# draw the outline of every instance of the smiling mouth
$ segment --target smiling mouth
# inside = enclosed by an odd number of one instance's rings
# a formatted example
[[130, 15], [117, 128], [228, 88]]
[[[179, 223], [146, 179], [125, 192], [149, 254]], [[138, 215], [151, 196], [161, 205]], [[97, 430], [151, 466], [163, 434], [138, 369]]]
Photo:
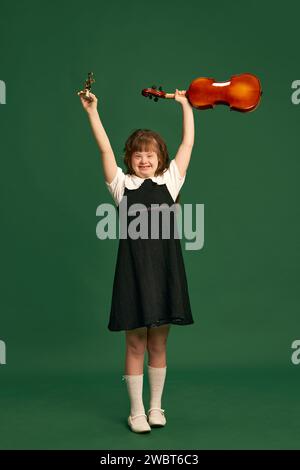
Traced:
[[145, 168], [150, 168], [150, 166], [140, 166], [140, 168], [144, 169]]

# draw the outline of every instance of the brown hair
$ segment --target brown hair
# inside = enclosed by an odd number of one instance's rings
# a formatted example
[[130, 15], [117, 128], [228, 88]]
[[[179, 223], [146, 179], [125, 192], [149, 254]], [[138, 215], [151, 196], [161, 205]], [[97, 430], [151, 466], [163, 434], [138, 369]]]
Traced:
[[[132, 154], [136, 151], [146, 151], [153, 150], [157, 153], [158, 159], [158, 166], [155, 172], [155, 176], [161, 175], [165, 170], [169, 168], [170, 160], [166, 144], [160, 135], [154, 131], [147, 129], [136, 129], [127, 139], [123, 150], [124, 152], [124, 162], [127, 169], [126, 174], [135, 174], [131, 164], [131, 158]], [[180, 197], [178, 193], [175, 203], [179, 203]]]

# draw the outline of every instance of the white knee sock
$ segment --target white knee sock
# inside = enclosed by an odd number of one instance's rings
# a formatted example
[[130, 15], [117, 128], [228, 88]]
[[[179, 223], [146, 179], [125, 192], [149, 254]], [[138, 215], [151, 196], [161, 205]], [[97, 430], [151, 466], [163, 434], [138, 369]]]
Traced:
[[143, 377], [144, 373], [139, 375], [123, 375], [123, 378], [126, 380], [127, 388], [130, 400], [130, 406], [131, 408], [130, 413], [132, 417], [141, 414], [145, 414], [145, 410], [144, 408], [142, 396], [143, 388]]
[[167, 367], [160, 368], [152, 367], [148, 364], [148, 372], [150, 391], [150, 408], [161, 408], [161, 399], [165, 381]]

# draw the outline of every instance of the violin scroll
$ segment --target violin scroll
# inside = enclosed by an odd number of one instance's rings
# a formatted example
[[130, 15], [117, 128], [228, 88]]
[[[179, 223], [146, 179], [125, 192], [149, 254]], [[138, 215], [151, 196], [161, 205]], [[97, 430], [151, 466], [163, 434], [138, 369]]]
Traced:
[[85, 81], [83, 89], [79, 92], [77, 94], [82, 96], [86, 101], [92, 101], [92, 98], [90, 97], [91, 85], [96, 82], [95, 81], [94, 77], [93, 72], [88, 72], [88, 77]]
[[153, 84], [151, 88], [147, 88], [142, 90], [142, 95], [146, 97], [150, 97], [148, 98], [151, 99], [154, 97], [154, 101], [156, 102], [160, 98], [165, 98], [166, 93], [162, 91], [162, 87], [160, 86], [157, 91], [157, 86]]

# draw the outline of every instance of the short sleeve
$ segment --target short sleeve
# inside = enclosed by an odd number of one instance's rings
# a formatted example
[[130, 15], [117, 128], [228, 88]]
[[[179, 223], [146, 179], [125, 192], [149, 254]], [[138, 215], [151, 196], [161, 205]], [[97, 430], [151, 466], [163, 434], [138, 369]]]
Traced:
[[125, 174], [122, 169], [122, 168], [118, 166], [116, 174], [114, 178], [111, 183], [106, 182], [105, 180], [106, 185], [114, 200], [117, 206], [118, 206], [123, 196], [125, 187]]
[[184, 182], [186, 177], [186, 173], [184, 176], [181, 176], [177, 165], [175, 159], [172, 159], [169, 166], [164, 175], [167, 187], [174, 201], [174, 203]]

